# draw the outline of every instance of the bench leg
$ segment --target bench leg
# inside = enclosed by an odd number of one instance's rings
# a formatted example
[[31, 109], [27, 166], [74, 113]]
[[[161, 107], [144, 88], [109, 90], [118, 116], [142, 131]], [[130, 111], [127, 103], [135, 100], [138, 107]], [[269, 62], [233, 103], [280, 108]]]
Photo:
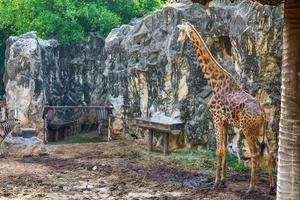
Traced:
[[48, 142], [48, 127], [47, 129], [48, 125], [48, 124], [46, 120], [44, 118], [43, 123], [44, 121], [43, 126], [44, 124], [43, 131], [43, 137], [44, 135], [43, 140], [44, 144], [47, 144]]
[[148, 150], [151, 151], [153, 150], [153, 130], [149, 130], [148, 135]]
[[169, 141], [169, 133], [164, 133], [164, 146], [163, 151], [164, 149], [164, 155], [168, 155]]
[[109, 115], [108, 120], [108, 136], [107, 137], [108, 141], [112, 140], [112, 134], [111, 136], [112, 133], [112, 129], [111, 131], [112, 125], [111, 126], [112, 120], [112, 115]]
[[55, 141], [58, 141], [59, 131], [59, 130], [58, 128], [55, 132]]
[[46, 126], [45, 119], [43, 119], [43, 141], [45, 145], [46, 143], [46, 139], [45, 128]]

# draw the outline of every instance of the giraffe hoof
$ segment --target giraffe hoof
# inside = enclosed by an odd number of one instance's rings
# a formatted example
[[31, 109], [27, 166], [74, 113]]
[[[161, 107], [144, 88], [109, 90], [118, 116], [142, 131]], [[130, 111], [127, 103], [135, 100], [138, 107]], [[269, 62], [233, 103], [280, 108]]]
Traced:
[[276, 190], [275, 186], [271, 186], [269, 192], [270, 195], [272, 195], [276, 194]]
[[220, 185], [219, 181], [218, 183], [217, 181], [215, 184], [214, 182], [213, 189], [218, 189]]
[[220, 182], [220, 187], [222, 187], [222, 188], [226, 186], [225, 183], [225, 181], [224, 180]]
[[254, 192], [254, 188], [249, 188], [246, 193], [249, 194]]

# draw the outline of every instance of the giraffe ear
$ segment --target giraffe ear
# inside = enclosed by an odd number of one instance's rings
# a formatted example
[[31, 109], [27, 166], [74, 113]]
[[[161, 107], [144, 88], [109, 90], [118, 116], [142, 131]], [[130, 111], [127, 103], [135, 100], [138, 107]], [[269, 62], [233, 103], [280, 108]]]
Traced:
[[190, 31], [186, 31], [186, 33], [189, 39], [190, 37], [191, 39]]
[[184, 25], [177, 25], [177, 26], [180, 30], [184, 30]]

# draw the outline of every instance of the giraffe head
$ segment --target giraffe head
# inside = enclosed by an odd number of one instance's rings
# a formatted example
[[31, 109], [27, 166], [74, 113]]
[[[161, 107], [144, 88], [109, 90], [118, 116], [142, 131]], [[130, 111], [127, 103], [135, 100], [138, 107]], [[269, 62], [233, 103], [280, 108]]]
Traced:
[[15, 136], [20, 136], [22, 134], [21, 127], [21, 121], [18, 119], [14, 117], [12, 120], [15, 122], [15, 125], [11, 132], [12, 135]]
[[185, 41], [187, 37], [191, 39], [192, 39], [191, 36], [191, 34], [194, 28], [193, 25], [188, 22], [184, 21], [182, 21], [184, 22], [176, 27], [178, 27], [180, 31], [179, 36], [177, 40], [178, 43], [181, 43]]

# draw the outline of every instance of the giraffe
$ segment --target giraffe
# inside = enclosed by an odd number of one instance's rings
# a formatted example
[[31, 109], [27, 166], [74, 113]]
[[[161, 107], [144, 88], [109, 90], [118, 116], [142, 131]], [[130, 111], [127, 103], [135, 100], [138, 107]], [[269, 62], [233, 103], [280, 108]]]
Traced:
[[[267, 139], [265, 128], [266, 118], [264, 110], [261, 106], [251, 95], [246, 92], [237, 84], [235, 80], [214, 58], [198, 32], [192, 24], [188, 22], [183, 22], [182, 24], [177, 26], [180, 30], [179, 36], [177, 42], [182, 44], [188, 37], [191, 41], [194, 48], [204, 76], [212, 90], [213, 94], [208, 104], [208, 109], [212, 115], [215, 129], [216, 129], [216, 138], [217, 148], [216, 152], [217, 158], [217, 166], [214, 187], [215, 188], [225, 184], [227, 145], [227, 129], [230, 127], [240, 128], [245, 136], [247, 142], [251, 153], [251, 172], [250, 185], [247, 192], [251, 192], [254, 191], [256, 183], [256, 170], [259, 159], [265, 153], [266, 163], [265, 163], [269, 173], [270, 191], [274, 191], [275, 185], [273, 175], [272, 157]], [[259, 136], [261, 132], [263, 135], [263, 140], [261, 146], [259, 142]], [[267, 151], [263, 151], [265, 146]]]

